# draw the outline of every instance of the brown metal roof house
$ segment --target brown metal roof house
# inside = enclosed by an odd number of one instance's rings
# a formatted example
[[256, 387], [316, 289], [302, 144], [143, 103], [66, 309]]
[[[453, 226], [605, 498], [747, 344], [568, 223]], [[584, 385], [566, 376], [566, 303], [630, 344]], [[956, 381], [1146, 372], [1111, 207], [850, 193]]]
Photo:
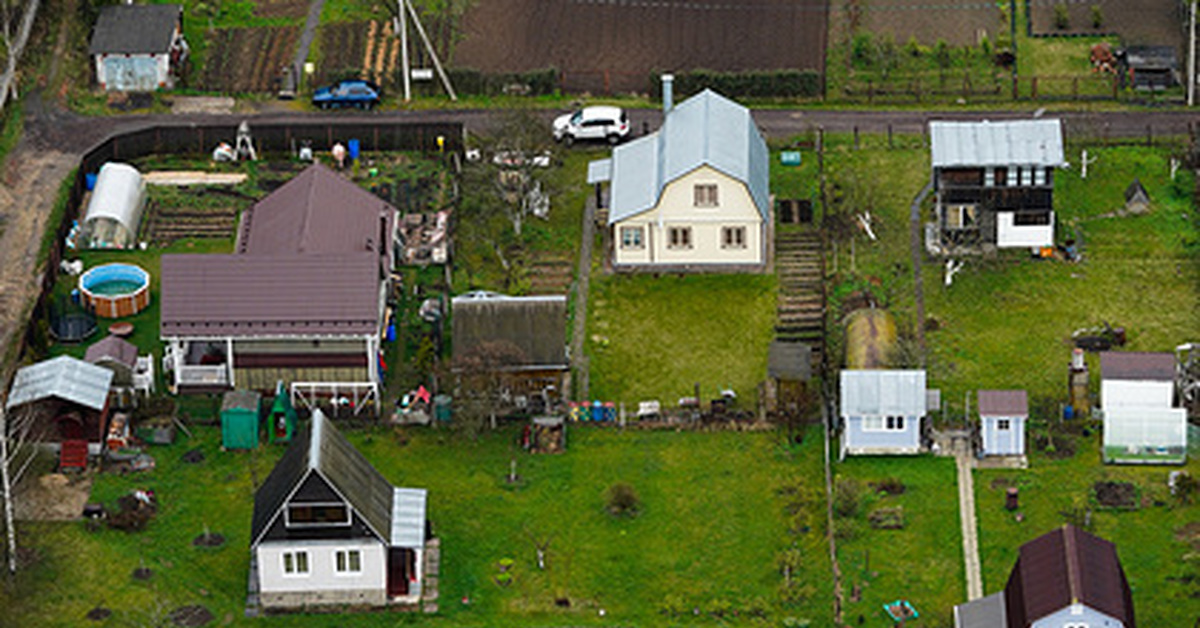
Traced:
[[161, 335], [167, 346], [164, 361], [174, 390], [181, 392], [223, 391], [238, 388], [272, 392], [280, 381], [288, 383], [294, 402], [311, 406], [319, 400], [335, 400], [339, 408], [377, 411], [380, 340], [397, 210], [323, 165], [313, 165], [247, 211], [239, 226], [236, 253], [228, 255], [163, 255], [161, 273]]
[[1117, 555], [1114, 544], [1070, 525], [1066, 525], [1021, 545], [1017, 562], [1003, 591], [954, 607], [955, 628], [1068, 628], [1090, 627], [1136, 628], [1131, 590]]

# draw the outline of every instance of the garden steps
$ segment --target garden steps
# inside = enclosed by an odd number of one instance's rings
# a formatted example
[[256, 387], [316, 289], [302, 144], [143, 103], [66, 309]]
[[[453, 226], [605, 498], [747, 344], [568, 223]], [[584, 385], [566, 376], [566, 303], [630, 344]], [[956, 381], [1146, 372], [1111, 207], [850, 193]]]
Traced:
[[824, 318], [825, 306], [823, 284], [824, 267], [823, 254], [823, 241], [819, 231], [805, 230], [776, 233], [775, 244], [775, 269], [779, 284], [779, 293], [777, 299], [777, 321], [774, 329], [776, 341], [805, 343], [810, 347], [814, 369], [821, 363], [824, 346]]

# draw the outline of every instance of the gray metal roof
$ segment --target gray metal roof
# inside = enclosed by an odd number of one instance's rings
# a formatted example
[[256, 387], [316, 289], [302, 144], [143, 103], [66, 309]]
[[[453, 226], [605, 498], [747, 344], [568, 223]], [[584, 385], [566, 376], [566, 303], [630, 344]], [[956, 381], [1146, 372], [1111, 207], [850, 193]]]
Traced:
[[315, 409], [309, 426], [303, 428], [255, 495], [255, 506], [252, 525], [252, 546], [257, 545], [293, 492], [310, 473], [317, 473], [343, 497], [379, 538], [399, 547], [419, 547], [424, 543], [426, 490], [420, 489], [399, 489], [390, 484], [359, 451], [353, 447], [320, 410]]
[[955, 628], [1007, 628], [1007, 622], [1005, 609], [1004, 592], [1000, 592], [954, 607]]
[[255, 391], [245, 390], [239, 390], [227, 391], [223, 396], [221, 408], [221, 412], [234, 409], [252, 410], [258, 413], [260, 404], [261, 394]]
[[926, 412], [926, 372], [922, 370], [844, 370], [840, 372], [841, 416], [924, 416]]
[[499, 370], [546, 369], [567, 369], [566, 340], [567, 303], [564, 295], [545, 296], [511, 297], [483, 299], [453, 299], [452, 304], [452, 324], [453, 356], [456, 362], [481, 357], [478, 353], [481, 348], [495, 348], [495, 355], [484, 359], [499, 359], [501, 364], [486, 364], [482, 366]]
[[766, 144], [755, 123], [749, 109], [708, 89], [681, 103], [668, 112], [659, 131], [615, 148], [612, 155], [610, 225], [654, 207], [668, 184], [701, 166], [706, 165], [746, 184], [752, 199], [764, 220], [769, 217], [769, 159]]
[[418, 548], [424, 547], [427, 500], [427, 489], [395, 488], [393, 492], [391, 539], [391, 547]]
[[980, 416], [1021, 417], [1028, 417], [1028, 409], [1027, 394], [1025, 390], [979, 390], [977, 407]]
[[164, 53], [169, 51], [176, 26], [182, 21], [182, 6], [174, 4], [127, 5], [120, 4], [102, 7], [95, 26], [90, 45], [89, 54]]
[[1173, 354], [1162, 352], [1102, 352], [1100, 356], [1101, 360], [1101, 379], [1118, 380], [1163, 381], [1173, 381], [1176, 374], [1176, 359]]
[[338, 255], [242, 255], [182, 254], [162, 255], [161, 262], [161, 335], [165, 337], [235, 337], [288, 335], [311, 336], [360, 336], [378, 331], [382, 296], [377, 254], [365, 253]]
[[589, 162], [587, 174], [587, 184], [593, 184], [610, 181], [612, 177], [612, 159], [603, 159]]
[[933, 168], [964, 166], [998, 166], [1019, 165], [1060, 167], [1065, 164], [1061, 121], [1057, 119], [1035, 119], [1030, 120], [966, 122], [956, 121], [931, 121], [929, 127], [931, 146], [932, 164]]
[[96, 410], [101, 410], [105, 407], [114, 371], [68, 356], [60, 356], [19, 369], [15, 377], [6, 404], [6, 410], [52, 397], [72, 402]]

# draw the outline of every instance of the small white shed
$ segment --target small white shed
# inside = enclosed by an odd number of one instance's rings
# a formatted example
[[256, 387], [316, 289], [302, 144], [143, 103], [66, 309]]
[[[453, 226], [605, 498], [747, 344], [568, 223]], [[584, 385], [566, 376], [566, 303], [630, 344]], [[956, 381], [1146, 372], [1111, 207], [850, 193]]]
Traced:
[[145, 183], [141, 174], [131, 165], [109, 161], [101, 167], [85, 215], [83, 226], [83, 248], [129, 248], [135, 245], [146, 197]]
[[841, 455], [877, 455], [916, 454], [922, 451], [922, 423], [927, 411], [928, 398], [926, 384], [926, 372], [922, 370], [848, 370], [840, 372], [840, 414], [844, 423], [841, 438]]
[[1187, 439], [1186, 410], [1175, 405], [1176, 358], [1170, 353], [1106, 352], [1101, 354], [1101, 405], [1104, 423], [1104, 458], [1105, 462], [1153, 464], [1180, 464], [1186, 461]]
[[1023, 390], [978, 390], [978, 407], [982, 445], [981, 453], [985, 456], [1025, 456], [1025, 427], [1028, 416], [1027, 392]]
[[119, 4], [102, 7], [95, 25], [89, 48], [100, 89], [112, 91], [149, 91], [173, 87], [174, 75], [187, 56], [188, 46], [182, 34], [182, 6], [177, 4], [151, 4], [145, 5]]

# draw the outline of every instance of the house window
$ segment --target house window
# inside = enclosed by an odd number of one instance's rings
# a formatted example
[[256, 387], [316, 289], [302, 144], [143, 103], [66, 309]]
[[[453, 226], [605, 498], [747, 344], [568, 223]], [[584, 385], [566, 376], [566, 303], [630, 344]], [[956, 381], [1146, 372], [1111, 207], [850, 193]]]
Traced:
[[1014, 226], [1046, 226], [1051, 224], [1051, 212], [1047, 211], [1016, 211], [1013, 220]]
[[1069, 623], [1064, 625], [1064, 628], [1089, 628], [1087, 624], [1083, 623], [1076, 622], [1074, 623]]
[[976, 216], [977, 210], [976, 205], [964, 205], [950, 205], [946, 207], [945, 213], [946, 227], [952, 229], [963, 229], [975, 227], [976, 222]]
[[287, 527], [302, 526], [348, 525], [351, 523], [349, 509], [343, 504], [290, 504], [286, 511], [286, 522]]
[[997, 419], [997, 430], [1002, 431], [1007, 431], [1011, 429], [1011, 419]]
[[358, 550], [340, 550], [335, 552], [335, 572], [340, 574], [357, 573], [361, 573], [362, 569], [361, 562], [361, 552]]
[[694, 187], [694, 207], [718, 207], [718, 186], [715, 184], [696, 184]]
[[746, 248], [746, 231], [745, 227], [724, 227], [722, 230], [722, 248], [733, 249], [742, 249]]
[[1046, 185], [1046, 169], [1042, 167], [1037, 167], [1033, 169], [1034, 179], [1034, 185], [1041, 186]]
[[643, 227], [621, 227], [620, 232], [621, 249], [641, 249], [644, 247], [643, 240]]
[[692, 248], [692, 233], [690, 227], [672, 227], [668, 229], [668, 248], [675, 249], [688, 249]]
[[1003, 167], [994, 168], [994, 176], [995, 186], [1003, 187], [1008, 185], [1008, 169]]
[[304, 575], [309, 573], [309, 564], [307, 552], [300, 551], [298, 552], [284, 552], [282, 555], [284, 575]]
[[995, 169], [991, 168], [985, 169], [984, 183], [985, 187], [995, 187]]
[[904, 416], [888, 416], [886, 419], [886, 429], [892, 431], [904, 431]]
[[1032, 185], [1032, 169], [1027, 167], [1022, 167], [1017, 169], [1021, 187], [1027, 187]]
[[864, 431], [880, 431], [884, 429], [884, 417], [875, 415], [876, 416], [864, 416], [862, 420], [862, 427]]

